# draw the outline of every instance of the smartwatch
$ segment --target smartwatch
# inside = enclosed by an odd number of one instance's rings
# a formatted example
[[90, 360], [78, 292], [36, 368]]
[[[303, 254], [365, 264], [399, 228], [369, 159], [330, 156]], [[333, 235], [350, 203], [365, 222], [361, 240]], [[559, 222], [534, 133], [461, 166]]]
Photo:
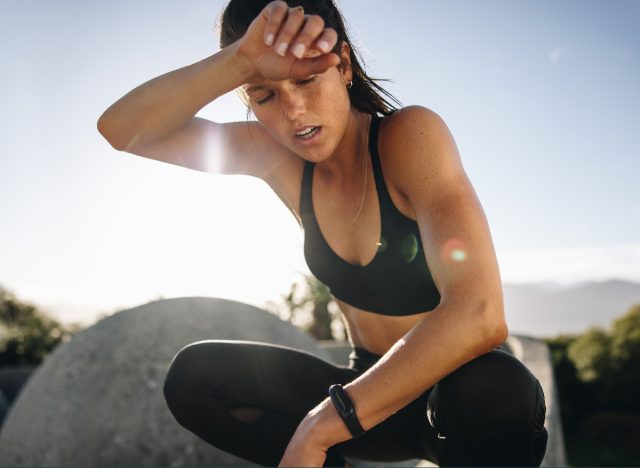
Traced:
[[349, 430], [353, 437], [357, 437], [362, 436], [365, 432], [358, 419], [352, 401], [340, 384], [335, 384], [329, 387], [329, 395], [339, 415]]

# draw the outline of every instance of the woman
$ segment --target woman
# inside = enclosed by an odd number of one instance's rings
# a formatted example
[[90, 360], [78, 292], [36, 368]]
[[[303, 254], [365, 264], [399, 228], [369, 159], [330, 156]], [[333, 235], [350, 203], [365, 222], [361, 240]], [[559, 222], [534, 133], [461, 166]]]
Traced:
[[[441, 465], [539, 466], [546, 448], [544, 395], [537, 379], [514, 357], [497, 348], [507, 337], [499, 272], [487, 222], [445, 123], [435, 112], [417, 105], [395, 110], [386, 92], [364, 73], [333, 0], [248, 1], [231, 0], [221, 18], [221, 50], [206, 59], [146, 82], [113, 104], [101, 117], [97, 127], [115, 149], [202, 171], [250, 175], [264, 179], [294, 214], [305, 231], [305, 257], [312, 272], [330, 288], [346, 320], [352, 350], [349, 366], [337, 366], [302, 351], [282, 346], [245, 341], [207, 340], [187, 345], [174, 358], [164, 386], [166, 402], [179, 423], [213, 445], [257, 464], [288, 466], [344, 466], [346, 458], [385, 461], [425, 458]], [[218, 124], [194, 116], [202, 107], [236, 88], [258, 120]]]

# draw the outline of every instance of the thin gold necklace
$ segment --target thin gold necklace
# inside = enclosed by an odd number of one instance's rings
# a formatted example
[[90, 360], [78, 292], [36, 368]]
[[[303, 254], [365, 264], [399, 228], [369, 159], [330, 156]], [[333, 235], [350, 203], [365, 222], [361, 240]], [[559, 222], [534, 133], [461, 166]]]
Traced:
[[359, 216], [362, 210], [366, 192], [366, 188], [368, 163], [368, 159], [365, 154], [364, 159], [365, 157], [365, 166], [364, 181], [363, 192], [360, 207], [356, 215], [350, 223], [354, 223]]
[[369, 160], [365, 150], [365, 152], [363, 156], [365, 160], [364, 178], [364, 182], [363, 191], [360, 207], [356, 215], [350, 223], [354, 223], [359, 216], [362, 210], [366, 192], [367, 175], [368, 171], [367, 172], [368, 166], [368, 158]]

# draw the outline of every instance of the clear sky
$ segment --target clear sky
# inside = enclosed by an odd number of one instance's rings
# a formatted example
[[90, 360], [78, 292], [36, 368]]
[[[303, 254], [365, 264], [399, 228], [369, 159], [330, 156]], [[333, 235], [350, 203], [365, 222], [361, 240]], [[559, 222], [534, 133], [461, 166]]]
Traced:
[[[200, 173], [115, 151], [96, 131], [96, 120], [107, 107], [130, 90], [149, 79], [205, 58], [218, 50], [215, 23], [224, 2], [215, 0], [85, 2], [78, 0], [0, 0], [0, 41], [2, 68], [0, 79], [0, 284], [22, 297], [78, 319], [99, 311], [134, 306], [154, 298], [196, 295], [227, 297], [259, 305], [284, 293], [300, 272], [308, 272], [302, 253], [303, 235], [294, 218], [264, 182], [248, 177]], [[440, 113], [454, 135], [465, 167], [487, 214], [504, 282], [568, 282], [617, 278], [640, 281], [640, 161], [637, 138], [640, 133], [640, 1], [446, 0], [436, 1], [340, 0], [340, 6], [372, 76], [393, 79], [387, 88], [405, 104], [420, 104]], [[246, 119], [240, 99], [231, 93], [202, 109], [199, 116], [220, 122]]]

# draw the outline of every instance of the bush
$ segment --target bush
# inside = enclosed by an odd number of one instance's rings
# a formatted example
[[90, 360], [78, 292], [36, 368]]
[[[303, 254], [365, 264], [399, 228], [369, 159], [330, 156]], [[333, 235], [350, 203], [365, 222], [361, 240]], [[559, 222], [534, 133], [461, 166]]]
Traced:
[[77, 325], [66, 327], [38, 309], [34, 305], [20, 301], [10, 292], [0, 286], [0, 366], [39, 365], [45, 358], [59, 343], [69, 340], [81, 327]]
[[266, 309], [278, 316], [283, 320], [288, 321], [300, 329], [308, 333], [318, 340], [329, 340], [346, 341], [346, 325], [340, 314], [338, 306], [332, 297], [329, 288], [313, 276], [303, 273], [301, 281], [292, 283], [290, 290], [287, 294], [281, 295], [280, 301], [267, 301], [264, 305]]
[[594, 327], [589, 329], [575, 340], [568, 347], [567, 352], [577, 371], [578, 377], [584, 382], [594, 382], [603, 381], [611, 376], [612, 371], [611, 352], [611, 339], [610, 335], [600, 328]]
[[[635, 305], [625, 314], [614, 321], [610, 330], [593, 327], [579, 335], [563, 335], [545, 340], [549, 347], [552, 359], [560, 403], [562, 421], [566, 436], [571, 440], [588, 443], [611, 442], [592, 431], [595, 421], [603, 421], [602, 415], [609, 415], [608, 421], [620, 421], [623, 416], [636, 421], [632, 416], [640, 414], [640, 366], [640, 305]], [[612, 426], [600, 428], [605, 432], [614, 429]], [[628, 430], [623, 428], [617, 430], [624, 432]], [[588, 434], [589, 440], [583, 440]], [[594, 415], [600, 415], [598, 420]]]

